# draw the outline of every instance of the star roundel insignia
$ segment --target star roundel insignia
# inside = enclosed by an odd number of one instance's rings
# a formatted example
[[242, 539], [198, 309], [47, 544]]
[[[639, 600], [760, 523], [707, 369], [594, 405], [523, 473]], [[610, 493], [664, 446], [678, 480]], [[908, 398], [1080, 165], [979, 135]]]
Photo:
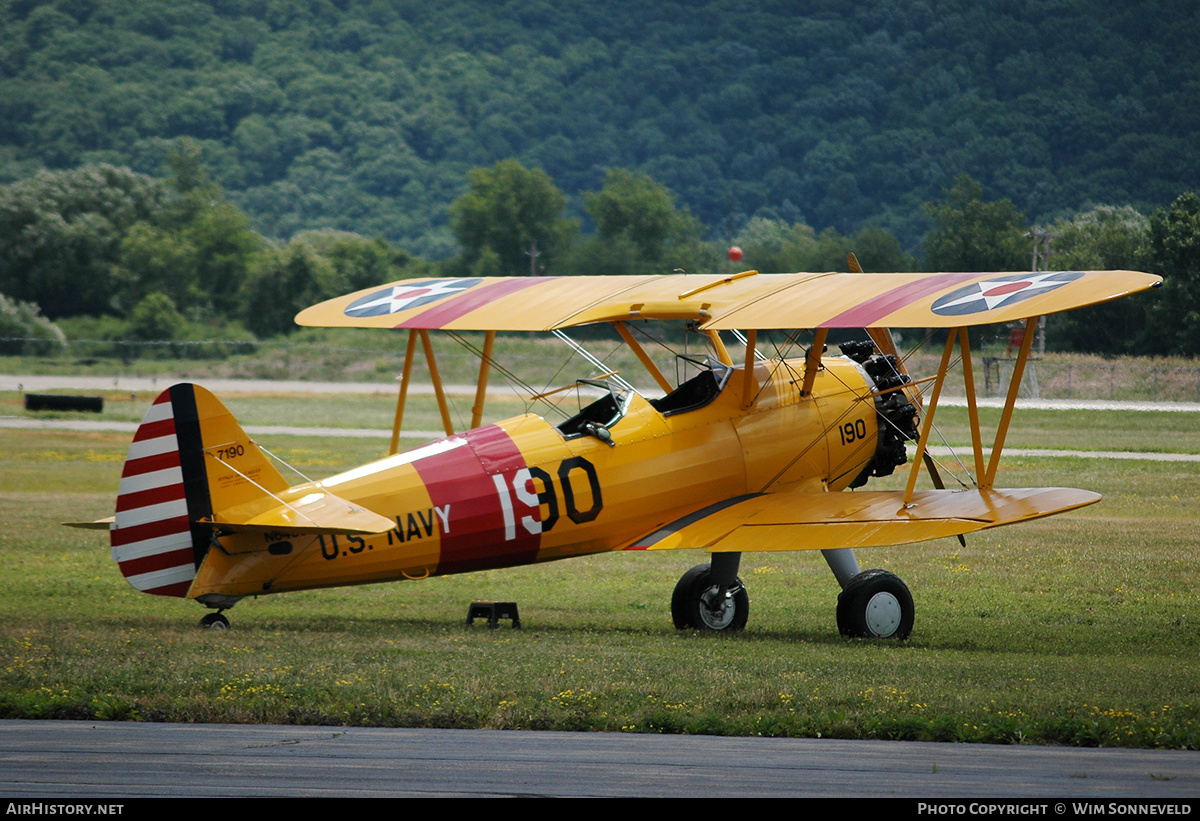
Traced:
[[462, 278], [416, 281], [410, 283], [393, 285], [357, 299], [344, 309], [344, 315], [352, 317], [369, 317], [393, 314], [401, 311], [426, 305], [469, 289], [482, 281], [480, 278]]
[[986, 312], [1010, 305], [1056, 289], [1083, 276], [1082, 272], [1066, 271], [1008, 275], [991, 278], [957, 289], [935, 301], [931, 307], [933, 313], [944, 316], [958, 316]]

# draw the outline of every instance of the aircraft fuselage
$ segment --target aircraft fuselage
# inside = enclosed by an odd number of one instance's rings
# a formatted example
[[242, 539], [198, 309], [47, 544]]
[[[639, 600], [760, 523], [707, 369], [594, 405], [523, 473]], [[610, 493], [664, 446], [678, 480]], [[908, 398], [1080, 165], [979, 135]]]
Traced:
[[188, 597], [236, 597], [294, 590], [408, 579], [535, 563], [625, 548], [647, 533], [702, 506], [743, 495], [787, 488], [814, 491], [840, 491], [859, 475], [876, 452], [877, 422], [870, 381], [860, 367], [843, 358], [827, 357], [809, 395], [802, 396], [803, 362], [758, 362], [747, 403], [743, 370], [735, 371], [714, 400], [696, 409], [664, 415], [642, 396], [631, 393], [618, 418], [607, 427], [609, 441], [589, 434], [568, 435], [536, 414], [526, 414], [429, 443], [317, 482], [295, 486], [280, 495], [285, 503], [324, 490], [396, 522], [387, 533], [364, 535], [235, 532], [216, 536], [221, 548], [208, 550]]

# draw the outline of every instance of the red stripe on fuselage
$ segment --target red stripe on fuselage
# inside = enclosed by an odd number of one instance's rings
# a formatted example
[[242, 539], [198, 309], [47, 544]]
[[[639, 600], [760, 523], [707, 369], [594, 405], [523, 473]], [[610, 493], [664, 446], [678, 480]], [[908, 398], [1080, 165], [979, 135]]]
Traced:
[[942, 274], [902, 285], [876, 297], [869, 299], [850, 309], [821, 323], [821, 327], [832, 328], [845, 328], [874, 327], [886, 316], [921, 299], [953, 285], [957, 285], [981, 277], [979, 273], [963, 273], [961, 274]]
[[439, 303], [435, 306], [397, 325], [397, 328], [437, 329], [445, 326], [470, 312], [482, 307], [499, 298], [535, 285], [557, 279], [553, 277], [539, 277], [537, 278], [513, 278], [474, 287]]
[[[441, 556], [437, 573], [445, 574], [524, 564], [535, 561], [540, 544], [540, 534], [530, 534], [521, 522], [524, 516], [541, 523], [540, 508], [523, 505], [513, 485], [519, 471], [526, 467], [522, 454], [509, 435], [500, 427], [492, 425], [464, 433], [469, 444], [413, 463], [436, 509], [448, 510], [449, 531], [441, 534]], [[506, 494], [509, 512], [507, 520], [502, 493]], [[504, 490], [498, 489], [495, 476], [501, 477]], [[506, 521], [513, 523], [506, 529]]]

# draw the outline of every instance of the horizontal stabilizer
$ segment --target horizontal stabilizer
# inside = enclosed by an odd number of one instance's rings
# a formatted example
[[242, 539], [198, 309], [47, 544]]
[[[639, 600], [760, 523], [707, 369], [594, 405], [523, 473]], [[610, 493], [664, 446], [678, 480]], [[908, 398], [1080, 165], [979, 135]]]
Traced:
[[396, 527], [393, 521], [323, 490], [314, 490], [296, 501], [288, 502], [254, 516], [239, 520], [218, 514], [203, 522], [230, 531], [271, 532], [276, 531], [312, 534], [370, 534], [383, 533]]
[[93, 521], [67, 522], [61, 523], [65, 526], [83, 529], [110, 530], [112, 525], [115, 521], [115, 517], [112, 516]]
[[726, 506], [713, 505], [709, 515], [693, 514], [642, 538], [626, 549], [670, 549], [703, 548], [711, 552], [785, 551], [869, 547], [905, 544], [967, 533], [1047, 516], [1096, 503], [1102, 497], [1094, 492], [1067, 488], [982, 489], [917, 491], [906, 506], [901, 491], [820, 493], [787, 492], [754, 496]]

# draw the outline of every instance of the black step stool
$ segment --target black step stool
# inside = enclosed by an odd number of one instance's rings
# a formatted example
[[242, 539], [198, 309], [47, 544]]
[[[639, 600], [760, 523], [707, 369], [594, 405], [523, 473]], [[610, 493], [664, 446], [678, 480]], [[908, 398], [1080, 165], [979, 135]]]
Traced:
[[513, 602], [475, 601], [468, 606], [467, 625], [471, 626], [476, 617], [488, 617], [488, 629], [497, 629], [499, 619], [511, 619], [513, 629], [520, 629], [520, 622], [517, 604]]

